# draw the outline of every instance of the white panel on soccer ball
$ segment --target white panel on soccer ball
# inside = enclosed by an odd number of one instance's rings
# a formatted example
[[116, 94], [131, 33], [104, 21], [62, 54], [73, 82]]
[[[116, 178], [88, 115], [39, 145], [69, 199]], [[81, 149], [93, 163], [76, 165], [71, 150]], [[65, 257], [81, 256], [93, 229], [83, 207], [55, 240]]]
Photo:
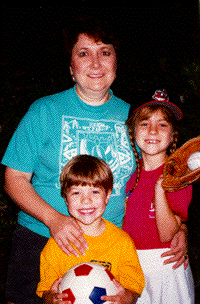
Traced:
[[117, 289], [116, 287], [109, 277], [105, 270], [105, 268], [100, 266], [99, 268], [95, 267], [91, 272], [90, 271], [89, 278], [94, 286], [103, 287], [101, 288], [106, 288], [107, 292], [107, 295], [115, 295], [117, 291]]
[[[84, 300], [78, 300], [73, 303], [75, 304], [93, 304], [90, 300], [86, 299], [82, 299]], [[105, 304], [105, 302], [103, 303]], [[106, 302], [106, 304], [107, 304], [107, 303]]]
[[[108, 295], [114, 295], [117, 293], [117, 289], [112, 281], [113, 275], [109, 272], [102, 266], [97, 264], [89, 263], [83, 263], [73, 267], [64, 275], [61, 283], [59, 288], [60, 292], [65, 291], [65, 289], [73, 304], [89, 304], [100, 303], [100, 296], [105, 294]], [[103, 303], [109, 303], [108, 301]]]
[[78, 295], [81, 299], [81, 297], [83, 298], [87, 296], [88, 299], [94, 287], [93, 283], [89, 280], [89, 276], [78, 276], [80, 277], [76, 277], [75, 283], [70, 287], [74, 295], [76, 296]]
[[75, 273], [74, 273], [73, 269], [70, 269], [63, 277], [61, 282], [59, 286], [59, 292], [61, 292], [66, 289], [70, 287], [76, 279]]
[[107, 295], [111, 296], [112, 295], [116, 295], [117, 293], [117, 289], [113, 282], [112, 281], [108, 283], [106, 287]]

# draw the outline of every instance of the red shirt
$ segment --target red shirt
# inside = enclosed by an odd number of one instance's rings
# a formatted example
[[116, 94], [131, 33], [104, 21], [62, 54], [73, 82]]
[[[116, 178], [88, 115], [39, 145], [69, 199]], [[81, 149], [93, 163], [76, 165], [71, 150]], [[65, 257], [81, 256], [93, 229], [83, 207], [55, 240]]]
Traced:
[[[155, 184], [158, 178], [162, 174], [163, 168], [163, 164], [162, 166], [152, 171], [146, 171], [142, 169], [140, 176], [139, 182], [135, 190], [130, 194], [128, 199], [124, 223], [123, 229], [130, 235], [135, 243], [136, 249], [148, 249], [169, 248], [171, 242], [166, 243], [162, 243], [159, 238], [159, 236], [156, 224], [155, 213], [153, 206]], [[192, 185], [175, 192], [171, 193], [166, 193], [168, 201], [170, 207], [173, 212], [181, 217], [182, 221], [186, 221], [188, 213], [188, 207], [190, 203], [192, 196]], [[135, 182], [136, 176], [136, 171], [130, 179], [127, 184], [126, 193], [133, 188]]]

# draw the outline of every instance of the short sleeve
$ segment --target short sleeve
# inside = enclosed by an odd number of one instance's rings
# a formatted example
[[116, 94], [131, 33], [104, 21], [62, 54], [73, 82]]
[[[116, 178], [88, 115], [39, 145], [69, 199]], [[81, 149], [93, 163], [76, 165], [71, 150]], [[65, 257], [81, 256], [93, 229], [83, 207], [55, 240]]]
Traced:
[[190, 185], [178, 191], [177, 191], [171, 193], [167, 193], [167, 197], [171, 210], [176, 214], [181, 217], [182, 221], [186, 221], [188, 216], [188, 208], [192, 198], [192, 185]]
[[33, 172], [37, 162], [38, 151], [41, 146], [41, 142], [43, 138], [43, 128], [41, 124], [40, 118], [40, 114], [38, 108], [39, 107], [31, 106], [29, 110], [26, 114], [22, 119], [13, 136], [8, 146], [4, 156], [2, 160], [2, 164], [22, 172], [26, 172], [31, 173]]
[[127, 239], [123, 239], [123, 243], [122, 250], [121, 259], [119, 267], [119, 272], [120, 282], [125, 288], [137, 293], [141, 295], [145, 285], [145, 281], [143, 272], [140, 264], [139, 261], [136, 249], [134, 244], [130, 237], [127, 234]]
[[52, 285], [57, 278], [58, 280], [58, 276], [54, 269], [54, 268], [50, 263], [49, 265], [48, 260], [46, 260], [44, 256], [41, 255], [41, 260], [40, 277], [40, 281], [38, 285], [37, 290], [36, 292], [38, 296], [42, 298], [44, 291], [46, 291], [50, 290]]
[[56, 245], [54, 245], [54, 239], [53, 241], [51, 237], [43, 249], [43, 250], [40, 257], [40, 281], [38, 285], [37, 290], [36, 292], [39, 297], [42, 297], [44, 291], [48, 291], [51, 287], [55, 280], [61, 277], [60, 272], [59, 274], [59, 269], [56, 269], [55, 265], [59, 265], [59, 257], [57, 257]]

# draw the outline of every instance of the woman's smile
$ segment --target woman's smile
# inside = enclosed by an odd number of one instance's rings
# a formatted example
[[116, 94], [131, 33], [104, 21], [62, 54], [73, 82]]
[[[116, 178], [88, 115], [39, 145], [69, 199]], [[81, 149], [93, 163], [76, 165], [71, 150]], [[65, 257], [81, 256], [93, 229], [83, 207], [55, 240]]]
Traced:
[[105, 75], [103, 73], [101, 74], [89, 74], [88, 77], [93, 78], [101, 78]]
[[116, 76], [117, 62], [116, 54], [113, 46], [109, 44], [105, 44], [100, 41], [95, 43], [95, 40], [84, 34], [80, 34], [77, 42], [74, 47], [72, 51], [72, 56], [71, 61], [70, 72], [73, 77], [76, 84], [76, 90], [80, 97], [86, 96], [90, 96], [92, 99], [92, 94], [97, 94], [101, 98], [107, 94], [108, 96], [109, 92], [108, 91]]

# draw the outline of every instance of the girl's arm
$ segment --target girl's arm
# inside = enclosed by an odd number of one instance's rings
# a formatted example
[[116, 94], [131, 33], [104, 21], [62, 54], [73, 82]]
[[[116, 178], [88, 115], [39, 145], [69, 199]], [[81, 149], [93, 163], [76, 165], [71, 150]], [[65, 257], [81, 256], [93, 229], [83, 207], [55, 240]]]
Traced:
[[181, 218], [173, 213], [169, 206], [165, 192], [163, 189], [161, 184], [163, 180], [163, 176], [160, 176], [156, 183], [155, 188], [154, 209], [155, 207], [156, 222], [161, 242], [168, 242], [172, 240], [175, 234], [179, 231], [181, 224]]

